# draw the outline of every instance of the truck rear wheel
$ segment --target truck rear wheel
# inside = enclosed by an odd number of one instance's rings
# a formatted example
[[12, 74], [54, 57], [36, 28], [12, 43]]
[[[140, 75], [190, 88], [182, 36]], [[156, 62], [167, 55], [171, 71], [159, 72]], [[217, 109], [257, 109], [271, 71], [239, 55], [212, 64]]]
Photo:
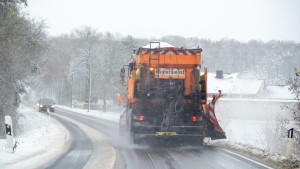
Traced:
[[140, 140], [137, 135], [137, 134], [132, 131], [131, 134], [131, 142], [134, 144], [140, 144]]
[[190, 137], [186, 138], [187, 143], [189, 144], [187, 145], [198, 146], [202, 146], [203, 144], [203, 137], [197, 137], [193, 136], [195, 137]]
[[203, 142], [204, 138], [202, 137], [194, 137], [193, 140], [195, 145], [198, 146], [202, 146], [203, 144]]

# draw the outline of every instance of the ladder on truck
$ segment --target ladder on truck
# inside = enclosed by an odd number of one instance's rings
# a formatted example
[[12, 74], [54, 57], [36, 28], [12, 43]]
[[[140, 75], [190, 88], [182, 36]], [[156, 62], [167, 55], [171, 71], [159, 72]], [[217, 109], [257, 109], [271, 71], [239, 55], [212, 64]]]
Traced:
[[[149, 81], [148, 90], [149, 92], [151, 87], [150, 84], [150, 79], [151, 81], [150, 72], [150, 68], [153, 68], [153, 62], [157, 61], [157, 66], [155, 67], [156, 69], [154, 73], [154, 76], [157, 76], [157, 80], [155, 84], [156, 85], [155, 87], [157, 92], [156, 94], [158, 95], [162, 93], [163, 92], [159, 92], [161, 88], [160, 86], [160, 82], [159, 78], [160, 74], [160, 55], [161, 51], [160, 42], [150, 42], [150, 48], [148, 64], [148, 83]], [[172, 99], [167, 101], [166, 101], [164, 110], [163, 115], [163, 117], [161, 125], [161, 130], [164, 131], [168, 131], [172, 123], [172, 116], [175, 111], [176, 101], [177, 100]], [[154, 47], [153, 49], [153, 44], [158, 44]]]
[[[154, 61], [157, 61], [157, 64], [156, 69], [154, 73], [154, 76], [156, 76], [156, 74], [155, 74], [157, 71], [157, 76], [159, 77], [160, 63], [160, 52], [161, 54], [160, 42], [150, 42], [150, 48], [148, 64], [148, 76], [147, 74], [148, 80], [148, 91], [150, 91], [150, 83], [151, 79], [150, 74], [150, 68], [154, 68], [152, 66]], [[158, 89], [160, 86], [159, 79], [158, 77], [157, 80], [156, 88]], [[153, 44], [157, 44], [156, 47], [152, 48], [153, 46]], [[157, 57], [152, 56], [154, 55], [157, 55]]]

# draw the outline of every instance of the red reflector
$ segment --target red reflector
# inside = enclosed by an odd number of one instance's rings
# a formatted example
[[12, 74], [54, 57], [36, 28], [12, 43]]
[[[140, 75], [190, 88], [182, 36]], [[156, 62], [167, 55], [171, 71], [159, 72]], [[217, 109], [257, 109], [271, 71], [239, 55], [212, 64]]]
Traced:
[[139, 116], [139, 120], [142, 121], [145, 119], [145, 116]]
[[197, 117], [196, 116], [192, 116], [192, 121], [195, 122], [197, 121]]
[[144, 121], [145, 120], [145, 116], [138, 116], [134, 115], [133, 118], [135, 120]]

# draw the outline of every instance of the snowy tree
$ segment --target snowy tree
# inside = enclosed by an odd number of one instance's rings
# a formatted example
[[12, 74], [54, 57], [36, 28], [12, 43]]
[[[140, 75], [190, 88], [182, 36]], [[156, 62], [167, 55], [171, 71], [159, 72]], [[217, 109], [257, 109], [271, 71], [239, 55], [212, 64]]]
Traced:
[[[28, 19], [20, 13], [18, 8], [13, 5], [8, 5], [5, 14], [1, 13], [0, 18], [0, 88], [1, 93], [0, 98], [0, 121], [3, 121], [5, 115], [11, 115], [16, 125], [17, 123], [18, 115], [16, 110], [20, 102], [20, 95], [25, 92], [26, 81], [28, 76], [34, 76], [38, 70], [37, 60], [40, 53], [42, 53], [45, 47], [45, 41], [44, 26], [43, 22], [38, 22]], [[13, 3], [14, 2], [26, 2], [24, 1], [7, 1], [1, 2], [1, 6], [7, 2]], [[0, 135], [3, 131], [3, 125], [0, 125]]]
[[172, 35], [174, 36], [165, 36], [161, 38], [161, 41], [166, 42], [176, 47], [187, 47], [186, 42], [187, 44], [187, 39], [181, 36], [176, 36]]
[[[289, 86], [290, 85], [289, 89], [292, 93], [293, 94], [295, 95], [295, 100], [296, 98], [299, 102], [300, 100], [300, 73], [299, 71], [295, 71], [296, 76], [295, 77], [290, 79], [288, 82]], [[296, 103], [293, 109], [291, 109], [293, 112], [295, 120], [299, 123], [300, 126], [300, 103]]]
[[38, 94], [36, 99], [45, 97], [52, 98], [58, 103], [65, 101], [61, 98], [65, 98], [60, 94], [66, 94], [61, 90], [67, 90], [62, 88], [67, 86], [65, 84], [65, 78], [69, 77], [68, 71], [68, 67], [72, 54], [73, 50], [72, 46], [72, 39], [67, 35], [60, 35], [62, 36], [48, 38], [48, 46], [47, 51], [43, 53], [40, 57], [38, 62], [40, 66], [39, 74], [34, 81], [32, 79], [32, 86]]
[[[115, 94], [116, 93], [121, 91], [119, 81], [119, 71], [122, 66], [127, 64], [130, 60], [130, 55], [131, 47], [138, 45], [140, 41], [128, 36], [124, 38], [110, 33], [105, 33], [105, 35], [90, 27], [82, 27], [84, 28], [77, 29], [69, 35], [65, 35], [51, 39], [49, 52], [41, 58], [42, 61], [48, 63], [47, 69], [43, 69], [44, 73], [45, 81], [43, 85], [46, 86], [47, 79], [51, 81], [58, 88], [63, 87], [62, 93], [58, 90], [54, 91], [55, 95], [63, 100], [62, 104], [69, 105], [71, 96], [71, 88], [73, 88], [73, 95], [76, 100], [83, 101], [89, 98], [89, 70], [91, 70], [91, 98], [113, 99]], [[52, 79], [52, 75], [59, 78]]]
[[129, 50], [133, 50], [131, 49], [138, 47], [137, 41], [133, 36], [129, 35], [127, 36], [121, 40], [123, 45], [126, 46]]
[[[117, 39], [114, 35], [110, 33], [106, 33], [104, 37], [101, 42], [101, 49], [99, 54], [101, 58], [101, 62], [99, 62], [97, 69], [99, 73], [99, 80], [100, 97], [103, 101], [104, 105], [103, 107], [103, 111], [106, 111], [106, 103], [107, 99], [115, 99], [113, 98], [117, 96], [115, 95], [121, 91], [122, 91], [121, 86], [119, 83], [119, 71], [121, 67], [130, 61], [130, 50], [125, 46], [124, 45], [124, 39]], [[131, 39], [131, 44], [127, 43], [131, 48], [133, 45], [133, 39]]]
[[[84, 83], [85, 81], [84, 87], [85, 85], [85, 99], [89, 99], [89, 92], [90, 83], [92, 84], [96, 72], [95, 71], [99, 61], [99, 47], [100, 39], [101, 39], [103, 35], [97, 31], [97, 30], [87, 26], [84, 27], [80, 29], [76, 29], [74, 33], [73, 34], [76, 39], [75, 44], [75, 52], [74, 52], [71, 60], [70, 69], [73, 72], [79, 72], [75, 74], [77, 75], [84, 75], [85, 78]], [[91, 93], [91, 95], [94, 95], [94, 93]]]
[[17, 4], [23, 4], [27, 6], [27, 0], [0, 0], [0, 15], [4, 15], [8, 13], [9, 11], [10, 10], [15, 7], [16, 7]]
[[[293, 115], [294, 120], [295, 124], [294, 132], [295, 132], [296, 147], [300, 147], [300, 71], [297, 70], [297, 68], [295, 68], [295, 73], [294, 77], [289, 79], [288, 83], [289, 85], [289, 89], [291, 92], [291, 93], [295, 95], [295, 99], [299, 101], [293, 105], [295, 106], [289, 107], [290, 106], [285, 106], [285, 108], [289, 109]], [[297, 148], [296, 152], [299, 156], [300, 154], [300, 150], [298, 149]]]

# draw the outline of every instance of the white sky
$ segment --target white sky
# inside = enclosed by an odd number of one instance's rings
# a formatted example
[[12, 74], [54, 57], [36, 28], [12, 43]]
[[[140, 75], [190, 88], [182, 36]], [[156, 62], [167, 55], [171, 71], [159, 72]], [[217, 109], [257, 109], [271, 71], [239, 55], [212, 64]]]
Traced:
[[292, 40], [300, 43], [300, 0], [146, 0], [87, 0], [83, 1], [75, 0], [28, 0], [28, 5], [27, 9], [31, 15], [41, 19], [45, 19], [49, 27], [49, 33], [52, 35], [57, 35], [69, 33], [76, 28], [79, 28], [85, 25], [95, 28], [102, 32], [108, 31], [114, 33], [119, 33], [123, 35], [133, 35], [134, 37], [157, 38], [168, 35], [180, 35], [186, 37], [196, 37], [217, 40], [224, 38], [230, 38], [242, 41], [246, 41], [253, 39], [266, 41], [273, 40]]

